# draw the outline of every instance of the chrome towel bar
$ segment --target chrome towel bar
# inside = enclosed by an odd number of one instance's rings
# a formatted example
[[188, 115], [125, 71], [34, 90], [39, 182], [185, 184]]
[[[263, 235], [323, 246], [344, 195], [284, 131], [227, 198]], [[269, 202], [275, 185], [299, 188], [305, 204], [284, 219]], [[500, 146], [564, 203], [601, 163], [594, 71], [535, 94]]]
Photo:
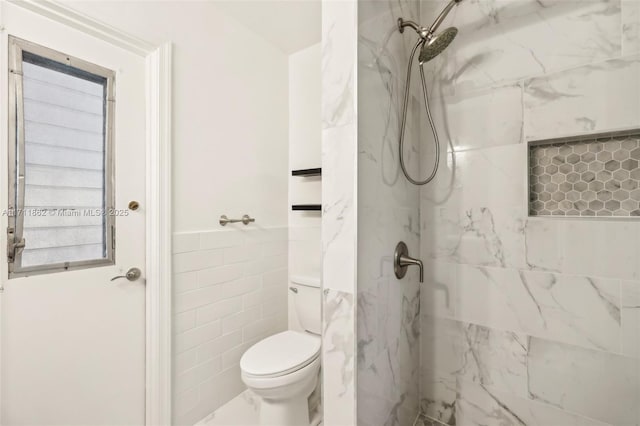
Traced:
[[225, 215], [221, 215], [219, 221], [219, 222], [221, 226], [225, 226], [229, 223], [236, 223], [241, 222], [245, 225], [247, 225], [252, 222], [255, 222], [255, 218], [251, 218], [250, 216], [245, 214], [246, 215], [243, 215], [241, 219], [230, 219]]

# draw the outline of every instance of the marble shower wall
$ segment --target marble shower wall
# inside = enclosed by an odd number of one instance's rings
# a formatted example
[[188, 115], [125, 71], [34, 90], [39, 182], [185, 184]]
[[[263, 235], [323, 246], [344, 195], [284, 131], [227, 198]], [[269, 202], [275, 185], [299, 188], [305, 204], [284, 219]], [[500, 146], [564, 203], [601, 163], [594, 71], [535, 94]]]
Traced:
[[[640, 3], [635, 0], [462, 0], [445, 23], [461, 30], [452, 45], [428, 66], [435, 120], [445, 145], [437, 181], [421, 189], [420, 222], [421, 258], [427, 262], [427, 278], [421, 289], [420, 409], [432, 418], [451, 425], [640, 425], [640, 249], [640, 221], [636, 218], [610, 220], [603, 218], [555, 218], [527, 217], [527, 141], [640, 127]], [[430, 24], [445, 2], [422, 0], [420, 22]], [[426, 149], [431, 139], [423, 120], [421, 149]]]
[[357, 79], [357, 0], [344, 0], [338, 1], [322, 0], [322, 166], [323, 170], [322, 193], [322, 249], [323, 253], [322, 278], [323, 303], [322, 326], [322, 360], [323, 424], [330, 426], [356, 425], [355, 357], [356, 353], [355, 340], [356, 305], [357, 195], [356, 189], [357, 143], [356, 87]]
[[[359, 0], [358, 5], [358, 90], [357, 97], [358, 119], [358, 241], [357, 264], [357, 417], [358, 425], [411, 425], [418, 414], [419, 320], [419, 294], [418, 271], [411, 267], [404, 279], [398, 280], [393, 273], [393, 253], [397, 242], [405, 241], [412, 256], [419, 256], [419, 189], [408, 182], [401, 173], [398, 157], [398, 140], [407, 65], [410, 50], [416, 42], [416, 34], [400, 34], [397, 28], [397, 17], [418, 21], [418, 1]], [[412, 173], [419, 174], [417, 150], [419, 86], [414, 83], [409, 104], [410, 112], [406, 135], [406, 154]]]

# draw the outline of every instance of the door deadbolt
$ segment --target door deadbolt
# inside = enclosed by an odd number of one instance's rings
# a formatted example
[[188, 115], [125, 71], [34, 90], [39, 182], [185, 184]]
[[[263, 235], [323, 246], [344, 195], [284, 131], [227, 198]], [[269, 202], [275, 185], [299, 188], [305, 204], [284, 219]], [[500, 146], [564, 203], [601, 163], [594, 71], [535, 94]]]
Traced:
[[128, 205], [128, 209], [132, 211], [134, 211], [138, 210], [139, 206], [139, 204], [138, 202], [134, 200], [135, 201], [130, 201]]

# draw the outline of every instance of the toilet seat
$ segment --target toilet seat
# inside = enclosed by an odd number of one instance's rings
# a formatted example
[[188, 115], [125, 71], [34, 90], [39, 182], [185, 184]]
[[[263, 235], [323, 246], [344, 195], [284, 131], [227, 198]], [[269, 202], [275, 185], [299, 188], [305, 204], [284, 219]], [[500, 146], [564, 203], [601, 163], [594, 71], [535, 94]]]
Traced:
[[294, 331], [285, 331], [263, 339], [254, 345], [245, 352], [240, 361], [240, 365], [243, 377], [266, 378], [272, 378], [284, 376], [305, 368], [319, 358], [320, 350], [320, 337], [308, 334]]
[[312, 362], [298, 370], [285, 375], [274, 377], [255, 376], [249, 375], [242, 371], [241, 374], [242, 381], [257, 394], [263, 398], [273, 398], [278, 399], [287, 396], [295, 395], [306, 392], [310, 393], [315, 387], [320, 369], [320, 357], [316, 357]]

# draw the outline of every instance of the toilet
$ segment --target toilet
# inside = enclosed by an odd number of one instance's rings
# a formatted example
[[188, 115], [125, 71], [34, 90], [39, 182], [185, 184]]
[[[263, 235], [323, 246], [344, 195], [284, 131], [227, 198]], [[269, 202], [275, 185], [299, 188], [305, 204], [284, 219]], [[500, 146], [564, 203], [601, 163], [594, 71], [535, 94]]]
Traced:
[[241, 377], [246, 386], [261, 399], [259, 415], [261, 426], [301, 426], [310, 424], [308, 398], [317, 386], [320, 366], [320, 355], [321, 341], [320, 337], [321, 317], [320, 284], [319, 280], [305, 277], [291, 277], [292, 285], [290, 289], [293, 293], [293, 301], [298, 318], [304, 332], [288, 330], [268, 337], [255, 344], [244, 353], [240, 361]]

